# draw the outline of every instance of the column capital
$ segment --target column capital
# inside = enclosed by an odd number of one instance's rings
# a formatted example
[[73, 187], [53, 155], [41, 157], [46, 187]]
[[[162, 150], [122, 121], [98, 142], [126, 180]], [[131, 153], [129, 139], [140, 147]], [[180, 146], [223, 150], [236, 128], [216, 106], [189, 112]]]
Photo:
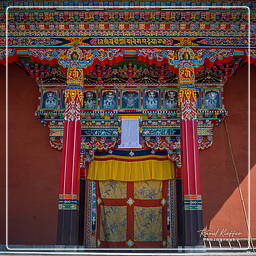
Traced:
[[83, 93], [82, 88], [69, 88], [65, 89], [65, 102], [71, 101], [73, 102], [77, 101], [81, 104], [83, 104]]
[[81, 107], [83, 104], [83, 92], [81, 88], [69, 88], [65, 90], [65, 102], [66, 106], [65, 111], [65, 120], [70, 121], [75, 121], [80, 120], [80, 113]]
[[194, 120], [197, 118], [196, 103], [196, 89], [194, 88], [180, 88], [179, 93], [178, 101], [180, 106], [181, 106], [181, 116], [182, 120]]
[[179, 92], [179, 96], [178, 99], [179, 105], [185, 100], [193, 101], [196, 102], [196, 89], [194, 88], [180, 88]]

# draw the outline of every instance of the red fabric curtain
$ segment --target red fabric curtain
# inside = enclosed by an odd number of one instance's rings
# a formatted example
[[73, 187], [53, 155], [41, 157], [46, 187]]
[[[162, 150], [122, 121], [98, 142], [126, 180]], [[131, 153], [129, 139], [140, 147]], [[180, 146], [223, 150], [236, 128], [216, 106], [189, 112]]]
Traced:
[[167, 197], [168, 181], [146, 181], [128, 182], [114, 181], [111, 180], [107, 181], [97, 181], [97, 222], [97, 247], [110, 248], [118, 247], [119, 248], [128, 248], [132, 247], [137, 248], [161, 248], [166, 247], [167, 241]]

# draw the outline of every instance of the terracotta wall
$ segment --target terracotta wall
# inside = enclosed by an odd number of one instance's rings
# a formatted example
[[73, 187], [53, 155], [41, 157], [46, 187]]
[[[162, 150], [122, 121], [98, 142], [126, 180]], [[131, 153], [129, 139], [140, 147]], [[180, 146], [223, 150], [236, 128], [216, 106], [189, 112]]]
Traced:
[[[38, 100], [39, 92], [36, 83], [22, 70], [14, 64], [9, 65], [9, 107], [8, 111], [9, 137], [9, 185], [8, 183], [9, 192], [8, 196], [9, 200], [9, 242], [16, 244], [54, 244], [56, 239], [57, 207], [58, 188], [61, 153], [52, 149], [49, 144], [48, 129], [42, 126], [39, 121], [34, 116]], [[1, 234], [1, 244], [5, 238], [3, 226], [5, 222], [3, 215], [4, 205], [1, 205], [1, 226], [0, 230]], [[1, 91], [0, 95], [3, 95], [4, 87], [4, 83], [2, 78], [1, 85]], [[1, 192], [3, 192], [4, 184], [1, 176]], [[4, 74], [4, 68], [1, 66], [1, 79]]]
[[[43, 127], [38, 120], [33, 117], [37, 105], [38, 89], [34, 81], [15, 64], [10, 64], [9, 69], [9, 185], [9, 242], [17, 244], [54, 244], [56, 236], [57, 216], [57, 201], [61, 153], [50, 148], [47, 128]], [[200, 153], [201, 172], [204, 206], [204, 222], [206, 227], [212, 230], [219, 228], [225, 228], [240, 231], [244, 235], [246, 231], [243, 214], [238, 195], [237, 187], [224, 128], [224, 124], [214, 130], [214, 144], [210, 149]], [[247, 158], [247, 70], [244, 66], [229, 82], [225, 88], [225, 103], [230, 115], [227, 119], [228, 126], [243, 192], [246, 192]], [[5, 242], [5, 183], [4, 148], [4, 133], [3, 104], [1, 104], [0, 119], [0, 158], [1, 162], [0, 183], [0, 244]], [[1, 76], [0, 101], [4, 103], [4, 79], [5, 67], [0, 67]], [[255, 155], [256, 155], [255, 147], [252, 147], [252, 166], [256, 163]], [[256, 112], [254, 103], [253, 116], [253, 123], [255, 128]], [[256, 137], [255, 132], [251, 138], [254, 146]], [[256, 99], [255, 90], [253, 92]]]
[[4, 85], [5, 87], [4, 78], [5, 75], [4, 70], [5, 70], [3, 66], [0, 66], [0, 244], [5, 242], [5, 237], [5, 128], [4, 130], [5, 124], [5, 112], [4, 108], [5, 102], [5, 94]]
[[[224, 94], [225, 100], [225, 105], [230, 115], [226, 118], [227, 130], [226, 131], [224, 123], [214, 129], [214, 139], [213, 146], [209, 149], [200, 153], [201, 180], [202, 184], [203, 196], [204, 222], [205, 226], [209, 231], [217, 233], [224, 238], [224, 234], [232, 231], [238, 233], [233, 237], [239, 237], [246, 238], [248, 234], [241, 198], [245, 201], [246, 211], [248, 211], [248, 121], [248, 68], [245, 66], [236, 73], [228, 82], [225, 86]], [[256, 123], [256, 106], [255, 102], [256, 98], [255, 78], [256, 70], [253, 66], [251, 74], [253, 75], [251, 83], [251, 136], [250, 140], [251, 146], [251, 161], [250, 168], [256, 165]], [[227, 132], [229, 135], [234, 158], [235, 165], [237, 169], [239, 182], [241, 189], [242, 195], [239, 193], [238, 184], [231, 156], [231, 152], [227, 138]], [[255, 215], [251, 214], [251, 225], [253, 236], [256, 237], [256, 228]], [[253, 199], [253, 193], [251, 193], [251, 212], [256, 212], [255, 196]], [[252, 189], [255, 193], [255, 168], [251, 172]]]

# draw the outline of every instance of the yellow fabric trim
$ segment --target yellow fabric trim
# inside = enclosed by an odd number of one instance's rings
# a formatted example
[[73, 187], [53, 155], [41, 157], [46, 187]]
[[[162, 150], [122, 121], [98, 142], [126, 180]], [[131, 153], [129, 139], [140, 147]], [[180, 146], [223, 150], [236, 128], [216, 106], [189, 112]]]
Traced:
[[167, 156], [166, 155], [162, 156], [164, 155], [151, 155], [137, 156], [129, 157], [131, 156], [126, 156], [110, 155], [106, 155], [104, 156], [95, 156], [94, 159], [97, 160], [101, 160], [105, 159], [106, 160], [110, 158], [114, 158], [116, 160], [139, 160], [149, 158], [156, 158], [160, 160], [169, 160]]
[[123, 119], [137, 119], [142, 115], [118, 115]]
[[138, 119], [140, 117], [136, 116], [124, 116], [126, 117], [122, 117], [122, 119]]
[[[117, 160], [117, 159], [101, 161], [97, 160], [98, 156], [96, 159], [91, 162], [89, 166], [87, 178], [91, 180], [105, 180], [128, 181], [133, 181], [156, 180], [168, 180], [174, 178], [174, 166], [172, 162], [168, 159], [164, 160], [155, 160], [136, 161], [130, 162]], [[134, 159], [134, 157], [121, 157], [124, 158]], [[105, 156], [99, 157], [104, 159]], [[144, 158], [148, 156], [143, 156]]]

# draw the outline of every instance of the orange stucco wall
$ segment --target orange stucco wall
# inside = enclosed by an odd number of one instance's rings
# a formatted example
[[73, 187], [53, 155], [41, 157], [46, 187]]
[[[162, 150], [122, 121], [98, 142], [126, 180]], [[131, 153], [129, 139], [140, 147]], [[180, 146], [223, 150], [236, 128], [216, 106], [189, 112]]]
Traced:
[[[56, 237], [57, 215], [57, 201], [61, 153], [51, 148], [49, 144], [48, 131], [34, 116], [39, 94], [35, 81], [15, 64], [9, 64], [9, 71], [9, 163], [9, 182], [8, 186], [9, 196], [9, 242], [16, 244], [54, 244]], [[203, 193], [204, 225], [210, 230], [225, 229], [241, 233], [240, 237], [246, 237], [246, 227], [229, 150], [225, 133], [224, 125], [215, 128], [213, 146], [209, 149], [200, 153], [201, 180]], [[225, 86], [225, 104], [230, 116], [226, 119], [231, 140], [243, 195], [247, 205], [247, 126], [247, 68], [243, 67]], [[1, 104], [0, 119], [0, 158], [1, 162], [0, 179], [0, 244], [5, 242], [5, 167], [4, 162], [5, 156], [4, 143], [5, 137], [4, 104]], [[255, 132], [256, 126], [255, 122], [256, 118], [256, 91], [254, 87], [250, 94], [254, 95], [251, 121], [252, 127], [251, 140], [252, 144], [251, 159], [251, 166], [256, 165], [256, 136]], [[4, 103], [5, 83], [4, 84], [5, 67], [0, 67], [1, 79], [0, 96], [1, 103]], [[256, 227], [255, 219], [252, 219], [252, 226]], [[254, 236], [256, 238], [256, 230], [252, 229]], [[255, 203], [251, 203], [252, 207], [256, 210]], [[255, 67], [252, 72], [256, 74]], [[255, 168], [254, 170], [254, 182], [255, 180]]]
[[[200, 170], [203, 193], [204, 215], [204, 220], [205, 228], [211, 232], [216, 233], [212, 237], [217, 233], [222, 235], [219, 237], [228, 237], [228, 232], [236, 232], [235, 237], [247, 238], [248, 232], [245, 220], [245, 216], [242, 205], [234, 168], [232, 162], [231, 154], [224, 123], [214, 129], [214, 141], [213, 146], [209, 149], [200, 153]], [[246, 213], [248, 210], [248, 117], [248, 71], [247, 67], [243, 67], [227, 83], [224, 90], [225, 106], [230, 115], [226, 118], [227, 129], [230, 139], [236, 167], [243, 200], [245, 201]], [[251, 134], [250, 138], [251, 146], [251, 161], [250, 168], [256, 165], [256, 134], [255, 132], [256, 126], [255, 122], [256, 118], [256, 106], [255, 102], [256, 98], [255, 77], [256, 71], [255, 67], [251, 67], [253, 75], [251, 83]], [[251, 181], [254, 185], [251, 186], [251, 221], [252, 233], [256, 238], [256, 226], [255, 217], [252, 213], [256, 211], [255, 197], [255, 166], [250, 173]]]
[[[58, 181], [61, 153], [52, 149], [49, 144], [48, 130], [40, 124], [39, 120], [33, 117], [38, 103], [39, 91], [35, 81], [31, 78], [15, 64], [11, 64], [9, 72], [9, 107], [8, 111], [9, 137], [8, 149], [9, 155], [9, 170], [8, 174], [9, 182], [8, 186], [9, 210], [8, 214], [9, 234], [9, 242], [16, 244], [54, 244], [56, 239], [57, 213]], [[4, 205], [1, 205], [1, 226], [0, 230], [1, 234], [1, 244], [5, 239], [4, 228], [1, 228], [5, 225], [4, 214]], [[2, 177], [1, 180], [1, 192], [4, 192], [4, 183]], [[2, 79], [1, 86], [1, 96], [4, 90], [4, 84]], [[1, 66], [1, 79], [4, 74], [4, 68]], [[1, 168], [1, 177], [4, 170]]]

